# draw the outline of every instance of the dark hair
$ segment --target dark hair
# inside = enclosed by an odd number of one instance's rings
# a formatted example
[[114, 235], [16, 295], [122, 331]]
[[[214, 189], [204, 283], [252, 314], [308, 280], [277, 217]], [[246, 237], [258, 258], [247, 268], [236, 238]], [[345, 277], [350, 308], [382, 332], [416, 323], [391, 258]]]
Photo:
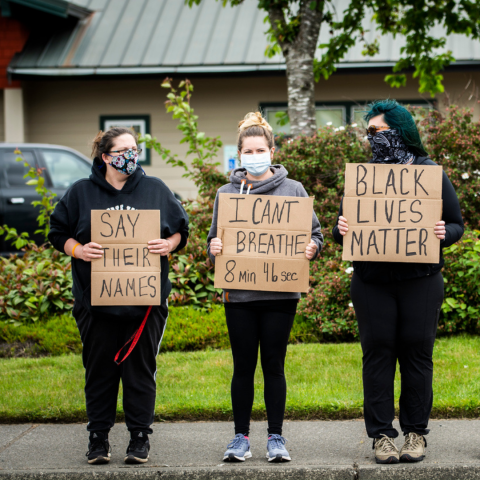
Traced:
[[405, 107], [401, 105], [395, 100], [388, 99], [386, 100], [378, 100], [368, 105], [369, 110], [364, 117], [367, 122], [375, 116], [383, 114], [385, 122], [389, 127], [398, 131], [406, 144], [412, 152], [419, 156], [428, 156], [422, 142], [414, 120], [410, 112]]
[[249, 112], [244, 118], [244, 120], [240, 121], [238, 127], [238, 134], [237, 145], [238, 151], [241, 151], [243, 144], [244, 137], [265, 137], [269, 149], [273, 148], [275, 143], [272, 128], [262, 116], [261, 112]]
[[102, 162], [102, 154], [110, 152], [112, 148], [114, 143], [114, 139], [120, 136], [125, 134], [129, 134], [133, 136], [138, 147], [138, 138], [136, 133], [133, 129], [122, 127], [113, 127], [105, 132], [101, 131], [97, 134], [92, 143], [92, 157], [97, 158]]

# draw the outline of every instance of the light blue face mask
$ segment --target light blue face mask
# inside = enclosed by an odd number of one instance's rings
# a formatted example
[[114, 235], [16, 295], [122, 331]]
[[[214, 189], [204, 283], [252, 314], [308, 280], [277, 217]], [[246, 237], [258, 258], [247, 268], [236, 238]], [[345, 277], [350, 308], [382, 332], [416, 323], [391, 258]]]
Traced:
[[245, 154], [241, 154], [241, 166], [246, 169], [249, 174], [256, 177], [263, 175], [268, 169], [271, 165], [271, 161], [270, 152], [259, 154], [251, 154], [247, 155]]

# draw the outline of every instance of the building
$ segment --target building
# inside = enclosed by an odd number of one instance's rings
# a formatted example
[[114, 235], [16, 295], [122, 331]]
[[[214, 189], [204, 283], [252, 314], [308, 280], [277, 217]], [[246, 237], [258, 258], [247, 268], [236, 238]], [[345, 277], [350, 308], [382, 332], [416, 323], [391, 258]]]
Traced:
[[[159, 86], [166, 75], [178, 80], [187, 77], [194, 83], [193, 107], [199, 116], [200, 128], [210, 136], [220, 136], [225, 145], [225, 154], [235, 150], [236, 125], [246, 112], [262, 108], [270, 121], [275, 124], [275, 112], [286, 109], [287, 95], [284, 61], [281, 57], [267, 58], [263, 54], [267, 45], [263, 12], [257, 9], [257, 0], [247, 0], [239, 7], [224, 7], [217, 0], [203, 0], [201, 6], [189, 8], [180, 0], [0, 0], [0, 113], [0, 141], [56, 143], [68, 146], [90, 155], [89, 143], [100, 127], [122, 123], [150, 133], [175, 153], [184, 155], [186, 147], [179, 145], [180, 133], [164, 107], [166, 91]], [[412, 104], [433, 105], [430, 96], [418, 94], [418, 83], [410, 76], [407, 87], [392, 90], [383, 80], [399, 56], [401, 40], [382, 36], [380, 52], [373, 58], [361, 56], [361, 44], [352, 49], [331, 78], [316, 85], [317, 117], [319, 124], [331, 123], [339, 125], [359, 119], [363, 104], [374, 99], [390, 97]], [[457, 61], [444, 72], [446, 93], [433, 100], [439, 109], [448, 101], [475, 108], [476, 119], [480, 114], [476, 94], [480, 79], [480, 43], [460, 36], [450, 36], [447, 43]], [[143, 161], [147, 173], [158, 176], [183, 197], [193, 197], [196, 193], [194, 185], [182, 177], [183, 172], [169, 166], [154, 152], [146, 152]], [[347, 0], [337, 0], [336, 11], [343, 11]], [[325, 27], [321, 33], [320, 44], [329, 38]], [[369, 31], [371, 41], [377, 35], [376, 31]]]

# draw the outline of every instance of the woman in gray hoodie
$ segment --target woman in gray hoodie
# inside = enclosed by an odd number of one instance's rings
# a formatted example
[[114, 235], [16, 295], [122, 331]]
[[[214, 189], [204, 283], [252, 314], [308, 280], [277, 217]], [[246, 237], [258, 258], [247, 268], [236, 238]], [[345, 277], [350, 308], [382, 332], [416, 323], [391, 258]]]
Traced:
[[[291, 461], [282, 436], [282, 429], [286, 398], [286, 386], [284, 367], [287, 345], [293, 323], [300, 294], [295, 292], [255, 291], [225, 289], [223, 295], [224, 306], [234, 362], [234, 370], [231, 387], [232, 404], [235, 428], [235, 437], [229, 444], [224, 455], [224, 461], [243, 461], [251, 456], [249, 436], [250, 419], [254, 398], [254, 378], [257, 362], [259, 344], [264, 377], [264, 394], [268, 420], [267, 459], [272, 462]], [[248, 193], [254, 195], [309, 197], [301, 183], [287, 178], [288, 171], [281, 165], [271, 165], [275, 150], [272, 129], [260, 113], [248, 113], [239, 125], [238, 152], [243, 167], [233, 170], [229, 183], [218, 190], [215, 202], [212, 223], [208, 237], [208, 251], [211, 259], [215, 263], [215, 256], [222, 252], [222, 241], [217, 237], [218, 193], [243, 193], [242, 183], [249, 182]], [[312, 212], [312, 238], [305, 251], [306, 259], [314, 260], [323, 246], [323, 237], [317, 216]]]

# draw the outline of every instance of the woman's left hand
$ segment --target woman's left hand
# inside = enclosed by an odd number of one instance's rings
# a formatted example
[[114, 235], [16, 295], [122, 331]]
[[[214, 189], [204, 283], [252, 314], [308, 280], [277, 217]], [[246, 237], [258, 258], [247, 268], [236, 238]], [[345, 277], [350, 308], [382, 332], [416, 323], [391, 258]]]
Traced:
[[169, 254], [172, 249], [172, 245], [170, 240], [166, 239], [157, 239], [148, 242], [148, 248], [150, 252], [150, 253], [159, 254], [162, 256], [165, 256]]
[[444, 221], [441, 221], [437, 222], [435, 227], [434, 228], [435, 235], [436, 235], [438, 239], [442, 240], [445, 238], [446, 232], [445, 223]]
[[310, 260], [314, 257], [317, 249], [317, 245], [311, 240], [309, 244], [308, 244], [306, 248], [305, 253], [307, 259]]

